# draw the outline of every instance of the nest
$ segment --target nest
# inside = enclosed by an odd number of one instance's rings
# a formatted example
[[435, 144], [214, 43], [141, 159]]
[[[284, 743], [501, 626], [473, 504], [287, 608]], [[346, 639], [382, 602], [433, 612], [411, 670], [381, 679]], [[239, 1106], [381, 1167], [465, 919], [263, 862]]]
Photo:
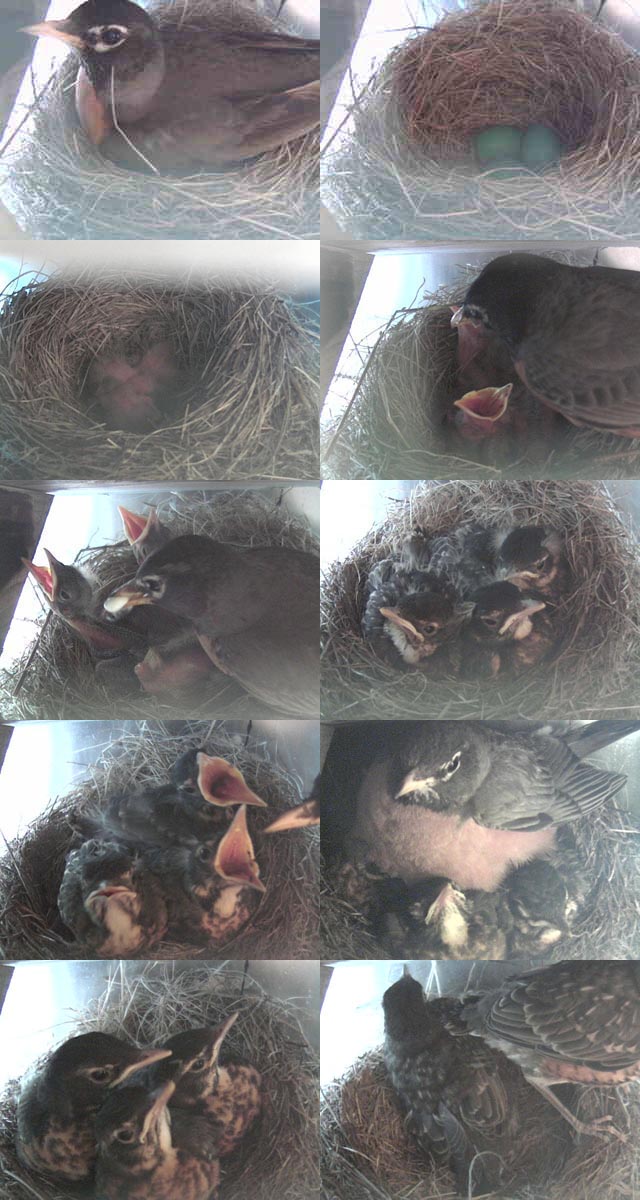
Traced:
[[[325, 574], [322, 602], [323, 644], [323, 714], [327, 719], [502, 718], [513, 716], [582, 719], [636, 716], [640, 710], [637, 691], [640, 678], [640, 566], [636, 544], [604, 484], [554, 481], [454, 483], [418, 483], [409, 500], [398, 502], [384, 523], [363, 538], [343, 562], [334, 564]], [[516, 679], [500, 678], [469, 683], [450, 678], [435, 679], [426, 672], [384, 663], [361, 634], [366, 581], [375, 563], [394, 554], [417, 523], [434, 535], [470, 520], [502, 529], [512, 524], [540, 524], [562, 534], [575, 588], [562, 607], [562, 626], [567, 634], [552, 663], [542, 664]]]
[[80, 818], [99, 811], [108, 797], [131, 788], [166, 784], [171, 766], [185, 749], [202, 747], [209, 753], [226, 759], [241, 770], [250, 787], [268, 803], [268, 809], [250, 812], [250, 831], [267, 891], [251, 923], [229, 942], [204, 949], [201, 944], [178, 945], [169, 941], [153, 947], [154, 958], [170, 959], [221, 956], [248, 959], [317, 957], [318, 924], [317, 891], [318, 861], [318, 830], [262, 836], [260, 831], [281, 812], [302, 801], [299, 783], [271, 761], [265, 746], [245, 749], [223, 729], [202, 725], [176, 736], [167, 727], [143, 725], [135, 736], [125, 736], [106, 751], [91, 781], [50, 806], [21, 838], [8, 845], [6, 855], [0, 861], [0, 944], [4, 958], [13, 960], [42, 959], [75, 959], [89, 957], [86, 946], [75, 942], [58, 915], [57, 898], [67, 856]]
[[[21, 146], [8, 160], [4, 199], [27, 234], [33, 238], [110, 240], [179, 239], [229, 239], [317, 238], [319, 211], [318, 190], [319, 140], [316, 131], [243, 163], [182, 176], [144, 173], [117, 166], [102, 156], [81, 131], [75, 111], [74, 84], [79, 66], [73, 55], [61, 65], [40, 96]], [[262, 32], [279, 28], [267, 18], [229, 0], [187, 0], [183, 6], [192, 22]], [[176, 6], [167, 1], [152, 7], [160, 26], [176, 21]]]
[[[61, 620], [45, 616], [31, 647], [11, 667], [0, 672], [0, 705], [4, 719], [81, 719], [196, 718], [223, 717], [227, 719], [279, 716], [246, 693], [238, 682], [214, 669], [201, 681], [188, 688], [155, 696], [143, 692], [134, 674], [128, 689], [120, 678], [103, 683], [94, 671], [94, 663], [87, 648]], [[267, 546], [274, 545], [317, 553], [317, 543], [305, 520], [291, 514], [284, 505], [255, 491], [217, 492], [207, 498], [175, 496], [161, 502], [157, 509], [159, 517], [175, 536], [185, 533], [205, 534], [218, 541], [241, 545]], [[115, 588], [134, 576], [137, 564], [127, 542], [83, 550], [76, 559], [79, 565], [90, 569], [100, 586]]]
[[[335, 217], [354, 237], [399, 238], [420, 235], [441, 240], [445, 232], [450, 237], [494, 240], [507, 230], [515, 238], [629, 238], [640, 233], [640, 56], [616, 36], [563, 0], [478, 0], [404, 42], [390, 54], [352, 104], [349, 142], [327, 156], [324, 196]], [[509, 125], [524, 129], [536, 123], [555, 129], [566, 150], [559, 162], [540, 175], [527, 169], [479, 169], [472, 159], [472, 135], [492, 125]]]
[[[628, 814], [611, 802], [607, 808], [571, 825], [580, 861], [584, 864], [588, 888], [585, 904], [570, 932], [543, 955], [534, 956], [537, 962], [556, 962], [571, 959], [634, 959], [640, 954], [640, 935], [638, 929], [638, 916], [640, 909], [640, 862], [638, 854], [636, 829]], [[333, 889], [328, 875], [324, 872], [321, 912], [321, 956], [329, 960], [390, 959], [398, 957], [372, 936], [368, 923], [362, 914], [351, 908]]]
[[[140, 975], [115, 967], [103, 996], [87, 1011], [78, 1015], [73, 1027], [65, 1029], [65, 1038], [97, 1028], [143, 1045], [162, 1044], [168, 1037], [187, 1028], [218, 1024], [236, 1008], [242, 1014], [225, 1039], [224, 1052], [244, 1056], [263, 1073], [265, 1101], [262, 1117], [236, 1152], [222, 1163], [222, 1182], [225, 1200], [271, 1200], [275, 1194], [285, 1200], [304, 1200], [318, 1194], [317, 1091], [317, 1058], [300, 1028], [301, 1007], [268, 996], [259, 985], [223, 967], [196, 967], [147, 964]], [[15, 1109], [18, 1081], [13, 1083], [0, 1101], [0, 1200], [69, 1200], [69, 1195], [29, 1173], [19, 1162], [14, 1149], [16, 1124]]]
[[451, 306], [461, 305], [469, 283], [479, 274], [477, 268], [463, 271], [460, 284], [427, 296], [426, 307], [403, 309], [394, 313], [374, 344], [358, 347], [365, 364], [343, 415], [325, 432], [324, 476], [339, 479], [406, 479], [444, 477], [487, 479], [568, 478], [572, 479], [633, 478], [640, 472], [640, 452], [634, 440], [576, 427], [557, 416], [550, 439], [548, 420], [551, 414], [532, 397], [513, 370], [512, 379], [486, 380], [490, 384], [513, 382], [515, 389], [510, 403], [526, 414], [527, 435], [507, 433], [477, 442], [465, 440], [447, 420], [463, 390], [457, 380], [457, 335], [451, 328]]
[[[376, 1050], [360, 1057], [344, 1077], [326, 1088], [321, 1102], [322, 1174], [326, 1200], [451, 1200], [456, 1194], [452, 1176], [444, 1166], [419, 1150], [406, 1127], [404, 1115], [388, 1077], [381, 1052]], [[580, 1138], [564, 1164], [545, 1183], [534, 1183], [509, 1191], [510, 1200], [618, 1200], [636, 1197], [640, 1174], [635, 1138], [622, 1146], [617, 1139]], [[608, 1113], [619, 1123], [621, 1107], [634, 1126], [640, 1119], [640, 1089], [634, 1083], [623, 1099], [604, 1089], [582, 1090], [575, 1106], [580, 1118], [587, 1121]], [[542, 1130], [533, 1121], [522, 1133], [523, 1154], [537, 1172], [549, 1159], [548, 1129]]]
[[[175, 285], [92, 276], [72, 281], [51, 279], [12, 287], [0, 311], [0, 469], [12, 478], [175, 479], [317, 478], [317, 376], [315, 339], [306, 310], [269, 291], [221, 284]], [[145, 349], [158, 340], [172, 345], [183, 382], [163, 426], [145, 434], [106, 429], [103, 416], [84, 400], [84, 381], [94, 356]]]

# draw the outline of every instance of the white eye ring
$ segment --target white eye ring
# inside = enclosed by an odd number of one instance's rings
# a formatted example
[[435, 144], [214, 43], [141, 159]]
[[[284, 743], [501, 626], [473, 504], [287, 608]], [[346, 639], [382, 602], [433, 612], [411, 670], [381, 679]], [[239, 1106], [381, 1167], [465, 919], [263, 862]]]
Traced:
[[[93, 27], [88, 30], [88, 34], [92, 40], [91, 44], [93, 49], [99, 53], [107, 53], [116, 48], [124, 42], [128, 36], [129, 32], [128, 27], [112, 24]], [[110, 44], [104, 40], [105, 33], [113, 31], [121, 35], [119, 40]]]

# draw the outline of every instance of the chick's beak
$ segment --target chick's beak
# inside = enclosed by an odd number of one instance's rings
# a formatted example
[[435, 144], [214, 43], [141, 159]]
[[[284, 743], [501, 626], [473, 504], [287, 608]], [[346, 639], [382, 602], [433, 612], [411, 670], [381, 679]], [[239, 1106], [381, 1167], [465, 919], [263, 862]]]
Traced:
[[170, 1050], [160, 1049], [153, 1049], [141, 1051], [134, 1061], [128, 1064], [112, 1083], [112, 1087], [121, 1084], [133, 1075], [144, 1068], [170, 1057], [172, 1053]]
[[125, 535], [130, 544], [134, 544], [147, 530], [150, 523], [151, 517], [147, 515], [134, 513], [123, 506], [118, 506], [118, 511], [122, 521]]
[[19, 31], [24, 32], [36, 37], [50, 37], [63, 42], [78, 49], [83, 49], [85, 44], [82, 38], [72, 32], [72, 29], [68, 21], [45, 21], [23, 28]]
[[248, 787], [241, 772], [222, 758], [208, 756], [203, 751], [197, 754], [198, 776], [198, 787], [203, 797], [213, 805], [222, 807], [245, 804], [260, 807], [267, 807], [266, 802]]
[[245, 804], [239, 808], [227, 832], [219, 843], [214, 861], [214, 869], [226, 881], [253, 887], [258, 891], [265, 892], [266, 888], [260, 879], [260, 871], [248, 829]]
[[320, 823], [320, 809], [318, 800], [310, 800], [283, 813], [265, 829], [264, 833], [270, 833], [302, 828], [312, 826]]
[[399, 615], [397, 611], [391, 608], [381, 607], [379, 610], [380, 614], [405, 631], [413, 642], [424, 643], [424, 637], [411, 622]]
[[176, 1089], [176, 1083], [173, 1081], [169, 1081], [154, 1095], [153, 1102], [147, 1112], [144, 1121], [141, 1132], [140, 1141], [144, 1143], [152, 1130], [157, 1126], [163, 1115], [172, 1096]]
[[153, 603], [152, 598], [142, 590], [141, 586], [131, 581], [107, 596], [103, 606], [106, 612], [116, 615], [141, 605], [148, 605]]
[[54, 586], [50, 570], [46, 567], [36, 565], [26, 558], [22, 559], [23, 564], [50, 601], [53, 597]]
[[455, 401], [453, 405], [475, 420], [493, 422], [499, 420], [506, 412], [513, 387], [511, 383], [499, 388], [491, 387], [469, 392], [460, 399]]

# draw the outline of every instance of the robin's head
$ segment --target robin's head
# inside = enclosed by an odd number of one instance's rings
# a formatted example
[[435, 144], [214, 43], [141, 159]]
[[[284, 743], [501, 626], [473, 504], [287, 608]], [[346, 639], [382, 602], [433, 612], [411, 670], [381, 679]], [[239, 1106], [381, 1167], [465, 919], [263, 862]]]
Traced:
[[499, 582], [478, 590], [473, 597], [473, 610], [469, 624], [469, 632], [474, 640], [489, 645], [497, 645], [511, 641], [520, 641], [529, 636], [533, 628], [532, 618], [547, 607], [539, 597], [526, 595], [511, 582]]
[[420, 591], [403, 596], [395, 605], [381, 607], [379, 611], [384, 620], [384, 628], [405, 661], [413, 665], [431, 656], [443, 645], [458, 633], [464, 617], [464, 611], [451, 595], [428, 591]]
[[104, 607], [109, 614], [116, 617], [139, 605], [157, 605], [188, 619], [195, 620], [206, 611], [208, 594], [215, 582], [219, 571], [223, 571], [227, 548], [206, 537], [197, 535], [184, 535], [173, 539], [165, 546], [151, 554], [140, 567], [134, 579], [112, 593], [105, 602]]
[[176, 1100], [194, 1099], [215, 1089], [220, 1053], [224, 1040], [240, 1014], [236, 1012], [231, 1014], [219, 1026], [191, 1029], [175, 1035], [166, 1042], [166, 1049], [171, 1051], [171, 1058], [153, 1070], [159, 1079], [173, 1079], [176, 1085]]
[[141, 1174], [152, 1169], [172, 1150], [171, 1124], [167, 1106], [175, 1090], [175, 1084], [171, 1080], [154, 1089], [140, 1086], [126, 1087], [111, 1093], [97, 1115], [95, 1127], [99, 1159], [103, 1169], [109, 1169], [112, 1163], [117, 1170], [124, 1171], [130, 1175]]
[[426, 998], [421, 984], [409, 974], [405, 966], [403, 976], [384, 992], [382, 1000], [386, 1035], [393, 1037], [405, 1037], [416, 1033], [424, 1015], [426, 1004]]
[[564, 557], [564, 549], [562, 537], [558, 533], [549, 531], [541, 525], [519, 527], [509, 532], [499, 545], [497, 560], [497, 572], [498, 578], [507, 580], [522, 589], [535, 589], [543, 591], [553, 583], [557, 576], [559, 567]]
[[169, 1056], [170, 1050], [143, 1050], [123, 1042], [117, 1038], [102, 1032], [93, 1032], [75, 1037], [67, 1041], [52, 1054], [47, 1066], [47, 1081], [53, 1091], [66, 1103], [72, 1098], [75, 1105], [81, 1104], [93, 1110], [102, 1104], [107, 1094], [114, 1088], [142, 1069]]
[[88, 614], [93, 604], [93, 588], [91, 582], [78, 567], [62, 563], [46, 548], [44, 552], [48, 560], [48, 567], [37, 566], [25, 560], [29, 572], [38, 584], [52, 609], [68, 620]]
[[248, 827], [246, 806], [242, 805], [238, 809], [232, 822], [215, 847], [205, 845], [199, 846], [192, 856], [191, 873], [193, 885], [199, 895], [207, 888], [232, 887], [249, 887], [263, 893], [266, 889], [260, 878], [260, 868], [255, 856], [254, 848]]
[[118, 510], [122, 520], [124, 532], [134, 554], [137, 563], [141, 564], [145, 562], [154, 551], [163, 547], [170, 539], [169, 531], [160, 521], [156, 509], [152, 508], [148, 513], [141, 514], [135, 513], [120, 505]]
[[203, 751], [197, 751], [193, 771], [180, 785], [180, 790], [189, 794], [201, 796], [208, 804], [218, 808], [244, 804], [259, 807], [266, 807], [266, 803], [249, 788], [241, 771], [223, 758], [208, 755]]
[[392, 759], [389, 769], [389, 789], [393, 800], [401, 804], [422, 806], [434, 811], [445, 811], [460, 806], [472, 795], [481, 780], [485, 778], [491, 766], [486, 740], [478, 736], [472, 722], [448, 721], [427, 721], [416, 723], [416, 733]]
[[52, 37], [70, 46], [82, 56], [114, 66], [120, 62], [124, 52], [145, 55], [147, 48], [155, 46], [157, 35], [155, 24], [143, 8], [129, 0], [87, 0], [63, 20], [46, 21], [27, 27], [25, 31], [37, 36]]
[[536, 255], [516, 253], [499, 256], [486, 266], [468, 289], [462, 305], [454, 314], [451, 321], [452, 328], [459, 328], [467, 323], [479, 330], [497, 333], [509, 348], [515, 349], [525, 335], [532, 307], [540, 291], [547, 287], [550, 279], [557, 273], [558, 264], [549, 259]]

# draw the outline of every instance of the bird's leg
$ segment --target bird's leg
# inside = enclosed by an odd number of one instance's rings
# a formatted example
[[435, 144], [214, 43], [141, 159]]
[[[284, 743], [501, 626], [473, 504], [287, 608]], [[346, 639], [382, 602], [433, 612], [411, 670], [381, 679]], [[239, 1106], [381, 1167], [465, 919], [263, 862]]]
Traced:
[[551, 1087], [528, 1079], [529, 1083], [550, 1103], [577, 1132], [586, 1135], [606, 1138], [612, 1136], [617, 1138], [625, 1144], [628, 1140], [626, 1135], [619, 1130], [612, 1124], [613, 1118], [609, 1115], [597, 1118], [589, 1122], [583, 1122], [565, 1106], [553, 1092]]

